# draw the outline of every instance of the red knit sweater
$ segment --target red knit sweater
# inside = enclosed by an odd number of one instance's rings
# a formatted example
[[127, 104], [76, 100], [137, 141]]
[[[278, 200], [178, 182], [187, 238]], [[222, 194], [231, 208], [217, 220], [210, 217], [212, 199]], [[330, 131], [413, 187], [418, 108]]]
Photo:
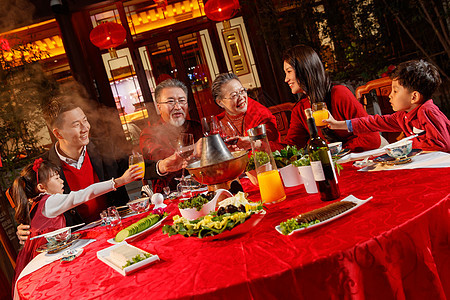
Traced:
[[[83, 163], [81, 169], [78, 169], [69, 165], [61, 160], [61, 166], [71, 191], [77, 191], [85, 188], [95, 183], [99, 182], [99, 178], [93, 169], [88, 153], [86, 152], [85, 158]], [[86, 222], [91, 222], [99, 218], [99, 213], [107, 207], [106, 196], [100, 196], [95, 199], [82, 204], [77, 207], [77, 210], [82, 217]]]

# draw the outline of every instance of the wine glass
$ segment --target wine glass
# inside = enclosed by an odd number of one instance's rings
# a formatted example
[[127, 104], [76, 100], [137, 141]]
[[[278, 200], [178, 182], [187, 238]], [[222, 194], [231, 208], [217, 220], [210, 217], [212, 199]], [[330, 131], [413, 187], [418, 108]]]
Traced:
[[[194, 150], [194, 141], [193, 134], [187, 133], [181, 133], [177, 140], [176, 145], [176, 149], [175, 149], [179, 156], [183, 158], [185, 161], [193, 154]], [[184, 182], [184, 168], [182, 168], [182, 175], [180, 179], [180, 183]]]
[[205, 136], [211, 135], [219, 133], [219, 126], [217, 120], [215, 116], [209, 116], [207, 117], [203, 117], [201, 121], [204, 137]]
[[227, 121], [221, 121], [220, 124], [220, 129], [221, 129], [220, 133], [225, 143], [231, 146], [236, 145], [239, 140], [239, 135], [238, 131], [234, 125], [231, 122]]
[[145, 173], [145, 164], [143, 156], [139, 153], [135, 152], [133, 152], [133, 154], [129, 156], [129, 164], [130, 168], [132, 165], [139, 165], [142, 169], [142, 174], [141, 178], [143, 178]]

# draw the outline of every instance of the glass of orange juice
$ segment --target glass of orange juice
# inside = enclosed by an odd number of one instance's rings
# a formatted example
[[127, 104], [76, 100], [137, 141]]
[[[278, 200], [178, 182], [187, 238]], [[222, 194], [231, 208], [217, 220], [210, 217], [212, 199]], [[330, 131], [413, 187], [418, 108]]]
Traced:
[[133, 153], [133, 154], [129, 156], [129, 164], [130, 168], [132, 165], [139, 165], [142, 169], [142, 173], [141, 178], [143, 178], [145, 173], [145, 164], [143, 156], [139, 153]]
[[318, 102], [316, 103], [312, 103], [313, 117], [315, 121], [316, 126], [319, 127], [323, 127], [328, 125], [321, 120], [326, 119], [329, 117], [327, 107], [325, 102]]

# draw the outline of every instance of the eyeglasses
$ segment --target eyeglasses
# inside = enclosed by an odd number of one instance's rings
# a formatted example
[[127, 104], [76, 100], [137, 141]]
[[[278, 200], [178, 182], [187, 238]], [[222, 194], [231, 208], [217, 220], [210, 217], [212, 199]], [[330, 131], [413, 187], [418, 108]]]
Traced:
[[245, 95], [247, 92], [247, 88], [242, 88], [237, 92], [235, 92], [231, 93], [229, 97], [225, 97], [222, 99], [230, 99], [234, 101], [236, 101], [241, 95]]
[[159, 104], [166, 104], [173, 107], [174, 106], [178, 103], [180, 106], [184, 106], [187, 105], [188, 102], [187, 99], [180, 99], [176, 100], [171, 100], [163, 102], [159, 102]]

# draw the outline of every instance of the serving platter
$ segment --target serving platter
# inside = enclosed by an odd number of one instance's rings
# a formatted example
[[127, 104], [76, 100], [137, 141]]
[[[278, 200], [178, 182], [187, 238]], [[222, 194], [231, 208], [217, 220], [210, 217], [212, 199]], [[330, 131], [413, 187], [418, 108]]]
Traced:
[[71, 235], [71, 236], [67, 241], [54, 244], [51, 244], [47, 243], [43, 245], [42, 245], [35, 250], [38, 252], [43, 252], [51, 254], [56, 253], [64, 249], [65, 249], [71, 245], [82, 236], [81, 235], [80, 233], [75, 233]]
[[233, 229], [225, 231], [217, 235], [203, 237], [202, 240], [209, 241], [218, 240], [222, 240], [232, 238], [248, 232], [254, 227], [264, 218], [266, 214], [266, 210], [261, 210], [251, 215], [245, 222], [234, 227]]
[[[143, 235], [147, 232], [159, 226], [167, 217], [168, 216], [164, 216], [163, 218], [153, 225], [146, 229], [134, 235], [128, 237], [123, 240], [125, 241], [133, 241], [139, 237]], [[107, 242], [114, 245], [119, 244], [119, 243], [114, 240], [114, 236], [113, 238], [107, 240]]]
[[[309, 226], [305, 228], [301, 228], [294, 230], [290, 233], [287, 235], [291, 235], [295, 233], [300, 231], [304, 231], [310, 229], [321, 226], [328, 223], [333, 221], [353, 211], [359, 207], [370, 201], [373, 197], [370, 197], [364, 200], [359, 199], [353, 196], [354, 195], [349, 195], [349, 196], [341, 200], [342, 201], [348, 201], [357, 204], [353, 207], [340, 214], [326, 220]], [[274, 227], [280, 234], [284, 235], [281, 230], [280, 224]]]
[[132, 245], [130, 245], [125, 241], [122, 242], [104, 249], [97, 252], [97, 258], [116, 271], [124, 276], [128, 275], [139, 270], [152, 263], [159, 260], [158, 255], [153, 255], [150, 257], [129, 266], [124, 268], [119, 267], [110, 260], [110, 251], [124, 244], [128, 247], [137, 249], [143, 253], [147, 254], [149, 253]]

